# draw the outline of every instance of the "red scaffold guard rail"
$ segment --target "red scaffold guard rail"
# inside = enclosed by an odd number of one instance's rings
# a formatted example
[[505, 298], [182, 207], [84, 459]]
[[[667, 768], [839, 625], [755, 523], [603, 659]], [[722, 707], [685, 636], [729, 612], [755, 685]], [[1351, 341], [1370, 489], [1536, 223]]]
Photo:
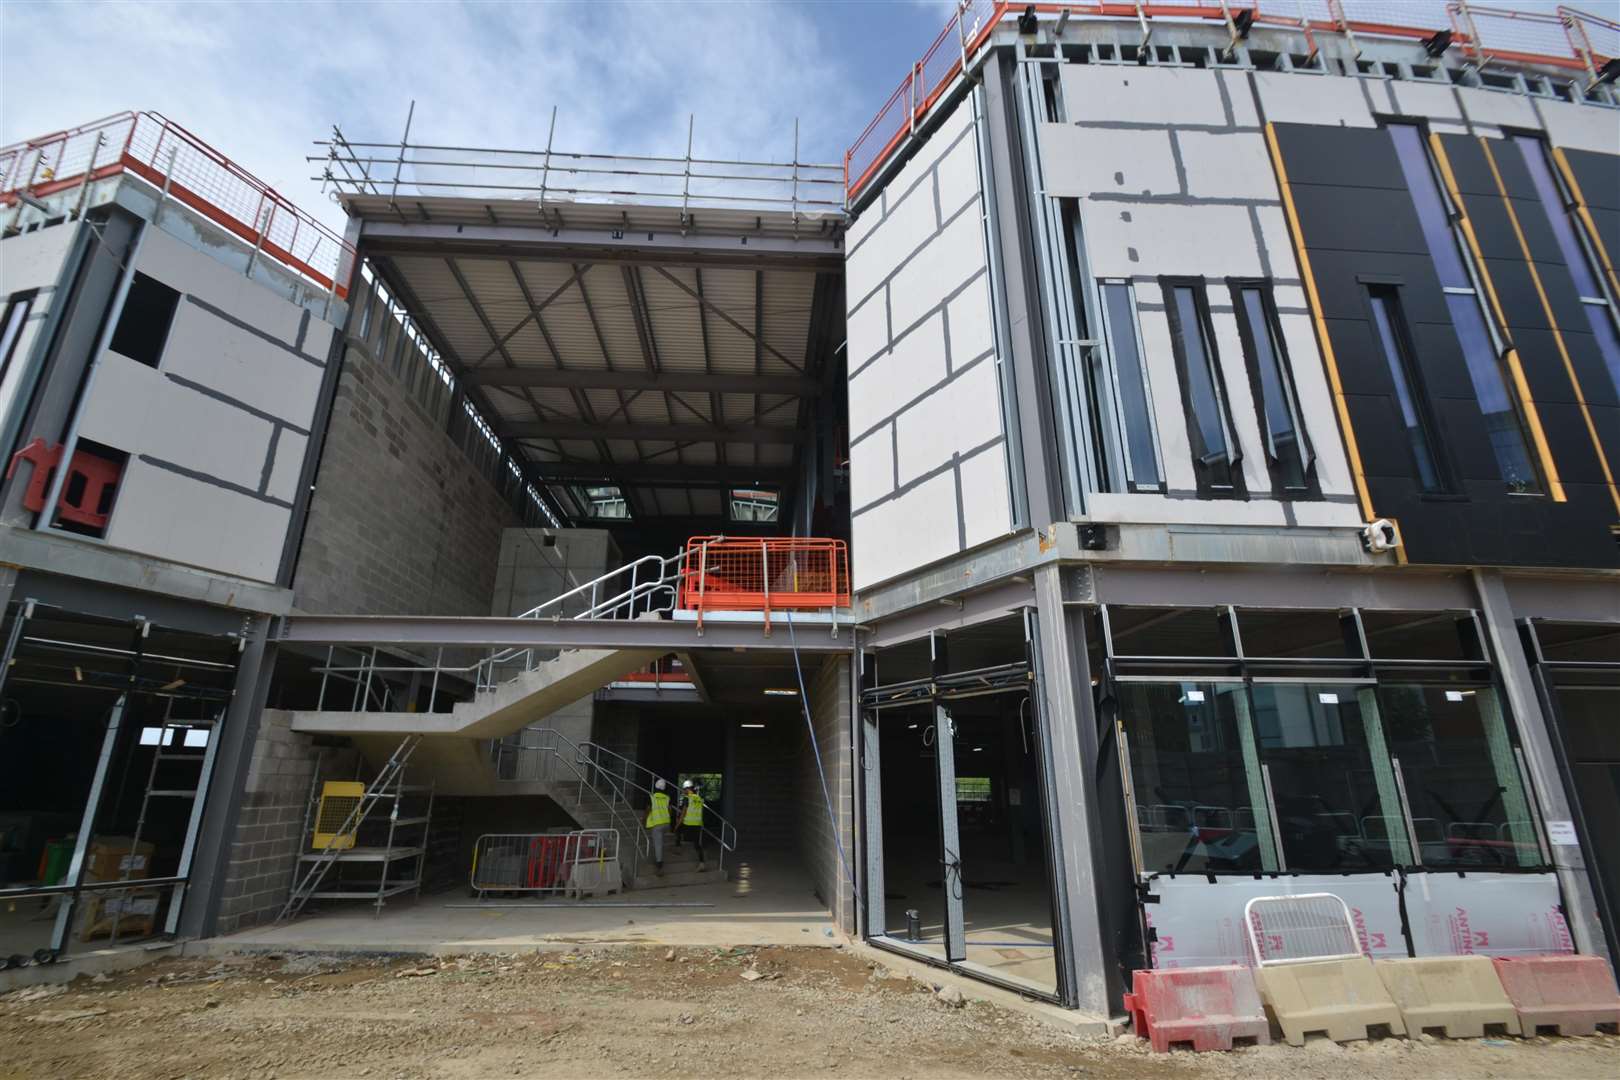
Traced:
[[124, 172], [134, 174], [324, 290], [346, 300], [356, 252], [352, 246], [246, 170], [180, 126], [154, 112], [123, 112], [70, 129], [59, 131], [0, 148], [0, 206], [13, 207], [23, 194], [38, 199]]

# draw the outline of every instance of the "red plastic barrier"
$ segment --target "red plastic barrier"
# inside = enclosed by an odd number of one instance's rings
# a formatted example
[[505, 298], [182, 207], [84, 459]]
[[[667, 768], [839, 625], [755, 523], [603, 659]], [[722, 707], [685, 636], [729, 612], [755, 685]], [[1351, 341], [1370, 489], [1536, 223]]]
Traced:
[[1612, 970], [1606, 959], [1597, 956], [1560, 954], [1493, 958], [1499, 980], [1520, 1017], [1525, 1036], [1533, 1035], [1541, 1028], [1554, 1028], [1562, 1035], [1593, 1035], [1601, 1025], [1613, 1029], [1620, 1025], [1620, 997]]
[[1173, 1043], [1191, 1043], [1195, 1051], [1232, 1050], [1235, 1038], [1253, 1038], [1258, 1045], [1270, 1043], [1270, 1027], [1250, 968], [1234, 965], [1197, 968], [1138, 970], [1133, 974], [1133, 991], [1123, 996], [1137, 1034], [1148, 1038], [1155, 1052], [1168, 1052]]
[[[111, 497], [121, 478], [122, 467], [119, 463], [82, 451], [75, 451], [67, 478], [59, 497], [57, 512], [60, 520], [105, 529], [109, 516], [103, 506], [110, 506]], [[6, 472], [7, 480], [11, 478], [19, 462], [28, 462], [34, 467], [22, 500], [23, 507], [38, 513], [44, 510], [50, 483], [61, 458], [63, 446], [47, 444], [42, 438], [36, 438], [13, 456]]]

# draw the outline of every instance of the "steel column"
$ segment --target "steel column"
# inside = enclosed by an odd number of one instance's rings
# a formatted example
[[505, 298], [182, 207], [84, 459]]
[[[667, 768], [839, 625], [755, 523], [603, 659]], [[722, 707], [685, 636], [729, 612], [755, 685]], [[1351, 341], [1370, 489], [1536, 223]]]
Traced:
[[1084, 1011], [1105, 1017], [1115, 1012], [1122, 988], [1118, 959], [1104, 913], [1104, 891], [1121, 884], [1107, 880], [1097, 786], [1090, 774], [1099, 757], [1099, 741], [1084, 634], [1083, 613], [1065, 611], [1060, 568], [1054, 565], [1036, 570], [1038, 661], [1036, 683], [1043, 733], [1050, 748], [1051, 783], [1047, 811], [1055, 832], [1059, 924], [1054, 930], [1065, 944], [1066, 969], [1058, 972], [1065, 999]]
[[[935, 703], [933, 718], [940, 834], [940, 855], [944, 912], [944, 947], [947, 961], [958, 962], [966, 960], [965, 923], [963, 904], [964, 881], [957, 805], [954, 751], [954, 725], [950, 711], [945, 705]], [[933, 673], [937, 678], [949, 672], [945, 636], [937, 633], [929, 635]]]
[[[1552, 743], [1551, 718], [1539, 705], [1534, 678], [1518, 636], [1507, 586], [1500, 573], [1476, 569], [1471, 572], [1478, 600], [1478, 613], [1493, 653], [1509, 713], [1515, 721], [1538, 808], [1544, 820], [1572, 821], [1575, 816]], [[1551, 844], [1553, 866], [1558, 878], [1571, 932], [1579, 952], [1602, 955], [1607, 949], [1607, 940], [1588, 869], [1579, 845]]]

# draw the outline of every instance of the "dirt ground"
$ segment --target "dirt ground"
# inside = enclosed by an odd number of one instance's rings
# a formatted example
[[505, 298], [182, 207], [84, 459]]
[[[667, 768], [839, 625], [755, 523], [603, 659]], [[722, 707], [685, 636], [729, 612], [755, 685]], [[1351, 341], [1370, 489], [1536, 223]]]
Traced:
[[1224, 1078], [1423, 1078], [1478, 1077], [1611, 1078], [1620, 1075], [1620, 1038], [1443, 1041], [1390, 1039], [1340, 1046], [1323, 1040], [1298, 1049], [1275, 1045], [1222, 1054], [1152, 1054], [1134, 1037], [1079, 1037], [987, 1003], [962, 1001], [838, 948], [678, 949], [624, 947], [553, 953], [361, 960], [307, 955], [166, 960], [114, 976], [82, 977], [66, 987], [23, 989], [0, 996], [0, 1078], [115, 1077], [125, 1080], [213, 1077], [409, 1078], [690, 1076], [697, 1077], [947, 1077]]

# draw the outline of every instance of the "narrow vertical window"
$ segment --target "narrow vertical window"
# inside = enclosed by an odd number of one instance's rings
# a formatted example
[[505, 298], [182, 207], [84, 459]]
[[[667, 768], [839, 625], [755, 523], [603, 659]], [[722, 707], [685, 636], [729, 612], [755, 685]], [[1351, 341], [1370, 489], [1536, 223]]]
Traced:
[[1477, 399], [1485, 420], [1492, 449], [1507, 490], [1518, 493], [1536, 493], [1542, 489], [1532, 461], [1523, 425], [1501, 368], [1505, 347], [1497, 330], [1488, 322], [1474, 271], [1455, 234], [1452, 213], [1437, 182], [1421, 132], [1411, 125], [1398, 124], [1388, 127], [1434, 265], [1439, 277]]
[[1259, 283], [1233, 282], [1233, 298], [1267, 457], [1275, 494], [1305, 494], [1310, 490], [1313, 458], [1302, 424], [1302, 415], [1269, 288]]
[[1114, 388], [1112, 405], [1118, 417], [1127, 489], [1133, 491], [1156, 491], [1161, 489], [1162, 473], [1159, 464], [1151, 398], [1140, 345], [1134, 291], [1127, 281], [1104, 281], [1101, 286], [1106, 341], [1107, 373]]
[[1548, 221], [1572, 278], [1586, 317], [1615, 388], [1620, 392], [1620, 334], [1616, 328], [1616, 313], [1612, 302], [1600, 282], [1589, 241], [1577, 219], [1572, 218], [1569, 206], [1549, 164], [1546, 144], [1534, 137], [1519, 135], [1513, 139], [1521, 151]]
[[12, 357], [31, 308], [34, 292], [14, 298], [5, 309], [3, 320], [0, 324], [0, 378], [3, 378], [10, 366]]
[[1397, 292], [1393, 286], [1369, 286], [1368, 294], [1378, 338], [1394, 387], [1407, 444], [1416, 468], [1421, 490], [1425, 493], [1439, 493], [1445, 490], [1443, 478], [1433, 451], [1427, 405], [1413, 367], [1408, 335]]
[[1173, 279], [1162, 280], [1184, 405], [1189, 442], [1200, 492], [1215, 495], [1243, 495], [1242, 480], [1226, 407], [1224, 388], [1217, 365], [1202, 282]]

